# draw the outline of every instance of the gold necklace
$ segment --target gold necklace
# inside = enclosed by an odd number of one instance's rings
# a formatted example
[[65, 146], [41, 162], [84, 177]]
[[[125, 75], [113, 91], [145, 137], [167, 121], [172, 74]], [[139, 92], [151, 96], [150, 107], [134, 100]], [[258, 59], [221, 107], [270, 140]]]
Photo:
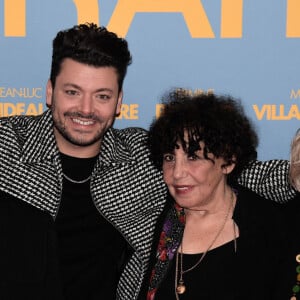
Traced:
[[[183, 274], [184, 274], [194, 269], [200, 264], [219, 236], [223, 230], [230, 213], [231, 209], [233, 209], [234, 195], [233, 191], [231, 191], [231, 203], [229, 206], [228, 210], [222, 223], [217, 233], [212, 241], [209, 245], [208, 247], [203, 253], [198, 261], [193, 266], [186, 270], [183, 270], [183, 241], [181, 241], [181, 245], [180, 250], [181, 248], [180, 259], [180, 271], [179, 282], [178, 279], [178, 273], [179, 253], [177, 249], [176, 255], [176, 259], [175, 280], [175, 295], [177, 300], [179, 300], [179, 296], [178, 295], [185, 293], [186, 289], [183, 278]], [[233, 220], [234, 236], [234, 247], [236, 253], [236, 233], [235, 224]]]

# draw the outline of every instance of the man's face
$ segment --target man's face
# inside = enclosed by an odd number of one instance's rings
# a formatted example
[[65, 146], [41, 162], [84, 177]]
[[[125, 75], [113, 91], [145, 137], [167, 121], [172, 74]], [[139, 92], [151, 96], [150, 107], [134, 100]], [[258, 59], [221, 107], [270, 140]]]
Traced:
[[59, 150], [68, 155], [78, 157], [90, 157], [95, 155], [99, 152], [101, 140], [104, 134], [114, 121], [115, 117], [120, 111], [122, 100], [122, 92], [119, 92], [118, 79], [116, 69], [112, 67], [96, 67], [77, 62], [71, 59], [67, 58], [62, 63], [60, 72], [56, 78], [54, 89], [50, 81], [47, 84], [47, 92], [46, 101], [48, 106], [51, 107], [54, 123], [54, 131]]

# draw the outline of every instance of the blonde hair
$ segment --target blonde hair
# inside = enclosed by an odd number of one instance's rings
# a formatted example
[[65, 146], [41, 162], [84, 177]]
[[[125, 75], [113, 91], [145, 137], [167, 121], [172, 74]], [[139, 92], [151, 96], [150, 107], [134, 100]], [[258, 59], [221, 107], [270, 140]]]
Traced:
[[290, 162], [290, 166], [289, 177], [291, 185], [298, 191], [300, 191], [300, 129], [298, 129], [291, 144]]

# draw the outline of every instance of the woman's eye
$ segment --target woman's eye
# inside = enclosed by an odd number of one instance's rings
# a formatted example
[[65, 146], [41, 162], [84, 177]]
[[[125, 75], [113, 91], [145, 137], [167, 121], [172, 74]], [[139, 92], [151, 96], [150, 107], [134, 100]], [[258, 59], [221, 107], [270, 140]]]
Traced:
[[163, 159], [165, 160], [163, 161], [169, 162], [174, 160], [174, 156], [170, 154], [166, 154], [167, 155], [164, 155]]
[[196, 154], [191, 154], [193, 155], [189, 155], [188, 158], [189, 160], [193, 160], [192, 161], [201, 159], [201, 157], [200, 157]]

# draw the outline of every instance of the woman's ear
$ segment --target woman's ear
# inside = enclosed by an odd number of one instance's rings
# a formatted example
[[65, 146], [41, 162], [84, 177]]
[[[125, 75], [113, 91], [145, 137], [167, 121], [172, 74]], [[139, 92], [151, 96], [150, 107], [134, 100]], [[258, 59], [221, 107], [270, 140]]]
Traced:
[[223, 173], [227, 175], [231, 173], [235, 167], [235, 157], [233, 156], [230, 162], [226, 165], [225, 165], [222, 167]]

